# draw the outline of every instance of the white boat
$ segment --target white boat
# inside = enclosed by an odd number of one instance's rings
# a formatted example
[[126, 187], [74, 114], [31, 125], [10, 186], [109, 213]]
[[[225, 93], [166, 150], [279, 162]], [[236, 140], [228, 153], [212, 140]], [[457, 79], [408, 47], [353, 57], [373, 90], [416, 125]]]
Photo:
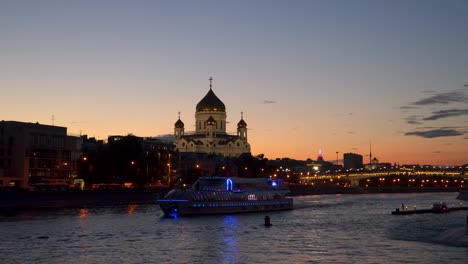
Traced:
[[200, 177], [191, 187], [185, 189], [181, 188], [173, 189], [162, 199], [157, 200], [166, 216], [176, 217], [177, 216], [203, 214], [218, 214], [233, 213], [256, 212], [293, 209], [293, 199], [284, 196], [290, 191], [279, 179], [262, 178], [214, 177]]

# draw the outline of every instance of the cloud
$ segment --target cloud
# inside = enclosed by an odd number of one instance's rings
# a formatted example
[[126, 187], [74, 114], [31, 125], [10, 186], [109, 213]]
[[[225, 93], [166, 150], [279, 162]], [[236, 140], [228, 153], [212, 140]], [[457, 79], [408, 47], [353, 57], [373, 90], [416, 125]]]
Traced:
[[416, 125], [422, 124], [422, 123], [416, 120], [407, 120], [408, 125], [409, 124]]
[[409, 109], [416, 109], [419, 107], [411, 106], [401, 106], [400, 109], [406, 109], [404, 110]]
[[446, 137], [457, 136], [464, 135], [464, 133], [458, 131], [453, 129], [432, 129], [434, 130], [421, 131], [417, 131], [409, 132], [405, 133], [405, 136], [417, 136], [425, 138], [429, 138]]
[[442, 152], [440, 151], [434, 151], [431, 153], [439, 154]]
[[463, 86], [468, 88], [468, 84], [466, 84]]
[[409, 116], [403, 119], [409, 124], [416, 125], [422, 124], [418, 119], [421, 117], [416, 115], [414, 116]]
[[348, 131], [347, 133], [353, 135], [357, 133], [353, 131]]
[[468, 100], [465, 96], [463, 92], [454, 91], [452, 92], [451, 92], [436, 94], [427, 98], [423, 99], [420, 100], [412, 103], [412, 105], [430, 105], [443, 104], [447, 104], [459, 102], [463, 102], [467, 100]]
[[451, 109], [449, 110], [443, 110], [432, 112], [433, 115], [425, 118], [423, 120], [427, 121], [428, 120], [434, 120], [451, 117], [455, 116], [468, 115], [468, 109]]
[[273, 104], [278, 103], [276, 101], [266, 100], [265, 101], [264, 99], [263, 104]]
[[464, 131], [464, 133], [468, 133], [468, 127], [466, 126], [442, 126], [444, 127], [437, 126], [439, 127], [431, 126], [427, 126], [423, 127], [417, 127], [414, 129], [421, 130], [427, 130], [442, 129], [447, 130], [445, 129], [450, 129], [455, 130]]

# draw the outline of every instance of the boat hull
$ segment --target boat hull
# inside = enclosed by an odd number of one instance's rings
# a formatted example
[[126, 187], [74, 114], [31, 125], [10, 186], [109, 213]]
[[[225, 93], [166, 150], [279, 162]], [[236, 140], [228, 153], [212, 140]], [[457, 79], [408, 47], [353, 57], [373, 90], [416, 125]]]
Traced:
[[175, 201], [169, 200], [157, 200], [161, 208], [164, 212], [166, 216], [182, 216], [195, 215], [218, 214], [231, 214], [238, 213], [261, 212], [270, 211], [289, 210], [293, 209], [293, 198], [286, 198], [281, 200], [247, 201], [205, 201], [201, 202], [199, 201], [179, 200]]

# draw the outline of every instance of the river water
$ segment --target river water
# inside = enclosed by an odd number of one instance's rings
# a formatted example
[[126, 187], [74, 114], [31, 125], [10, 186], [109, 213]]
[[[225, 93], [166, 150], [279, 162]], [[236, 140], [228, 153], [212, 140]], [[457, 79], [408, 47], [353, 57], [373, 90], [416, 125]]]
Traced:
[[[173, 219], [161, 218], [162, 212], [157, 205], [130, 205], [126, 206], [20, 212], [13, 214], [0, 216], [0, 263], [464, 263], [468, 263], [468, 237], [465, 233], [465, 224], [468, 212], [460, 211], [443, 214], [428, 214], [399, 216], [391, 215], [391, 211], [403, 203], [411, 210], [415, 204], [418, 209], [427, 208], [434, 202], [444, 201], [450, 206], [460, 206], [460, 201], [455, 199], [457, 193], [415, 193], [409, 194], [329, 195], [294, 197], [296, 209], [289, 211], [262, 213], [184, 217]], [[267, 228], [263, 226], [265, 215], [270, 217], [273, 226]]]

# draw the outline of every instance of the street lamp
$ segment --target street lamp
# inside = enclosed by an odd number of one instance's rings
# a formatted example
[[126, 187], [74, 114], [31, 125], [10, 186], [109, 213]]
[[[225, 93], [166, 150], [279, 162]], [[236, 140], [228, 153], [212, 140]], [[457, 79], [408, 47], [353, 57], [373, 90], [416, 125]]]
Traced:
[[171, 164], [169, 163], [167, 163], [168, 169], [168, 185], [172, 184], [171, 183]]
[[88, 157], [87, 156], [83, 156], [82, 159], [84, 163], [85, 167], [87, 170], [86, 176], [89, 177], [88, 179], [91, 184], [91, 188], [92, 187], [93, 179], [93, 164], [90, 164], [92, 163], [88, 161]]

